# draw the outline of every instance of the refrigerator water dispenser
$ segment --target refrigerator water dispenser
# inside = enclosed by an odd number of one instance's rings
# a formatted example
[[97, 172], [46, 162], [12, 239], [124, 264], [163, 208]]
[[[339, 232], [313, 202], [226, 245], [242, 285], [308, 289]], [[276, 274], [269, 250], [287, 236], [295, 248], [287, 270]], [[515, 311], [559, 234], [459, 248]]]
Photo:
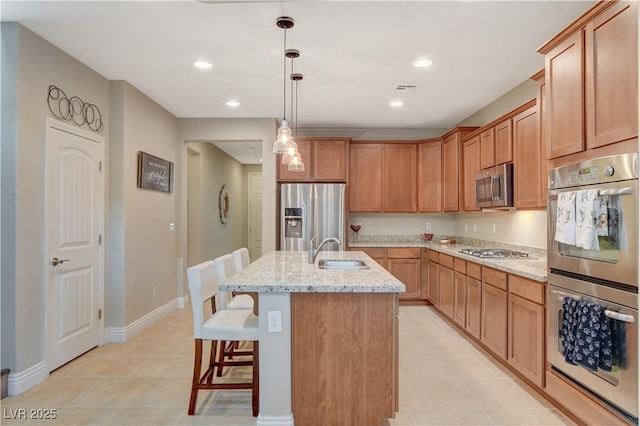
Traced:
[[300, 208], [285, 208], [285, 238], [302, 238], [303, 234], [302, 209]]

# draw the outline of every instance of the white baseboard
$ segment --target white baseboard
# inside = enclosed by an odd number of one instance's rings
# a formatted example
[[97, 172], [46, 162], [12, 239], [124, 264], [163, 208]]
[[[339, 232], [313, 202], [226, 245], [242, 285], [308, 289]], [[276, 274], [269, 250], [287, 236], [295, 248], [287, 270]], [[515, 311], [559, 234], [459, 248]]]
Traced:
[[179, 297], [177, 298], [178, 304], [178, 309], [183, 309], [188, 306], [189, 302], [189, 295], [184, 295], [186, 296]]
[[14, 396], [19, 395], [28, 390], [47, 379], [49, 375], [45, 362], [43, 361], [23, 371], [9, 374], [8, 381], [8, 396]]
[[107, 327], [105, 330], [105, 343], [123, 343], [166, 316], [177, 309], [181, 303], [179, 299], [177, 298], [160, 307], [130, 324], [124, 327]]
[[259, 414], [256, 423], [257, 426], [294, 426], [294, 422], [293, 413], [285, 416], [272, 416]]

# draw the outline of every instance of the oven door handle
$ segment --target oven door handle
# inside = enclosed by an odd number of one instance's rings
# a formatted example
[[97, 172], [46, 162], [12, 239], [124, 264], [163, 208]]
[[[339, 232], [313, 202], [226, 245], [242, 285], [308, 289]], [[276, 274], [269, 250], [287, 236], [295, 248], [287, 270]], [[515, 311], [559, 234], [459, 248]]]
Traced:
[[634, 317], [631, 315], [623, 314], [613, 311], [609, 310], [605, 310], [604, 312], [605, 316], [609, 317], [609, 318], [629, 323], [634, 323], [635, 321]]
[[600, 189], [599, 191], [599, 195], [608, 195], [612, 196], [623, 195], [628, 195], [633, 194], [634, 190], [633, 188], [629, 187], [624, 187], [626, 188], [614, 189]]

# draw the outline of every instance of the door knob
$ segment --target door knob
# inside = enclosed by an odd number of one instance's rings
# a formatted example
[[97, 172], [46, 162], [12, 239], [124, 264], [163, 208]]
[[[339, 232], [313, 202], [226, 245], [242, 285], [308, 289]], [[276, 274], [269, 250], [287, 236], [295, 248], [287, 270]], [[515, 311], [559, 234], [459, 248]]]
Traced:
[[51, 261], [51, 265], [56, 266], [63, 263], [67, 261], [70, 261], [70, 259], [59, 259], [56, 257], [54, 257]]

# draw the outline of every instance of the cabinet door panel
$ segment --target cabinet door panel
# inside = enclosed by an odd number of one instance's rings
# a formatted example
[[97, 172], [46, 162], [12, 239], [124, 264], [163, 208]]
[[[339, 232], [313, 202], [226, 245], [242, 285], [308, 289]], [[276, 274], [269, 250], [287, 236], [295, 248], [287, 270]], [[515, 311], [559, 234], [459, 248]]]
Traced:
[[507, 352], [507, 292], [492, 286], [483, 282], [482, 287], [481, 335], [480, 340], [486, 347], [502, 359], [506, 360]]
[[544, 307], [509, 293], [508, 322], [508, 363], [514, 367], [527, 378], [540, 387], [544, 385]]
[[480, 134], [480, 167], [482, 169], [491, 167], [495, 165], [495, 138], [494, 127], [488, 129]]
[[423, 143], [419, 145], [418, 160], [418, 211], [423, 212], [442, 212], [442, 141], [433, 141], [431, 142]]
[[512, 123], [511, 119], [508, 119], [503, 122], [498, 124], [494, 127], [495, 131], [495, 164], [497, 165], [513, 161], [512, 136]]
[[481, 282], [477, 279], [467, 276], [467, 294], [466, 317], [466, 330], [477, 339], [480, 339], [481, 317]]
[[475, 181], [474, 174], [481, 170], [480, 161], [480, 136], [476, 136], [471, 139], [464, 142], [463, 149], [463, 187], [464, 211], [479, 211], [480, 209], [475, 203]]
[[454, 293], [453, 316], [454, 321], [464, 328], [466, 325], [466, 313], [467, 291], [467, 276], [460, 272], [455, 272]]
[[439, 266], [439, 296], [438, 300], [439, 302], [438, 306], [442, 312], [450, 318], [454, 317], [453, 316], [454, 286], [454, 271], [441, 265]]
[[459, 169], [460, 154], [459, 139], [457, 134], [453, 134], [444, 139], [443, 144], [443, 210], [446, 212], [454, 212], [459, 210]]
[[581, 31], [577, 31], [574, 35], [566, 39], [548, 53], [545, 57], [545, 77], [547, 108], [548, 115], [547, 122], [549, 126], [547, 136], [549, 145], [548, 158], [552, 159], [584, 150], [583, 124], [584, 120], [583, 107], [584, 103], [583, 76], [583, 40]]
[[389, 258], [387, 261], [387, 267], [388, 271], [404, 284], [406, 288], [406, 292], [400, 294], [400, 299], [419, 299], [421, 295], [420, 292], [420, 259], [399, 259]]
[[637, 2], [620, 2], [605, 11], [587, 24], [585, 32], [586, 38], [586, 70], [586, 112], [587, 148], [593, 148], [637, 137], [638, 133], [638, 55]]
[[548, 155], [547, 153], [548, 149], [546, 119], [547, 121], [545, 86], [544, 78], [542, 78], [539, 85], [537, 97], [537, 102], [538, 112], [537, 116], [538, 126], [537, 124], [541, 152], [540, 156], [541, 160], [541, 168], [540, 173], [541, 181], [539, 199], [538, 205], [541, 207], [546, 207], [547, 203], [548, 175], [547, 161]]
[[428, 261], [428, 271], [427, 294], [427, 298], [433, 305], [438, 306], [439, 279], [439, 266], [436, 262]]
[[416, 144], [412, 143], [410, 144], [385, 144], [383, 158], [384, 163], [383, 176], [383, 211], [390, 212], [417, 212], [417, 172], [416, 168], [417, 160], [417, 153]]
[[349, 165], [349, 210], [353, 211], [382, 212], [382, 144], [351, 144], [350, 148]]
[[541, 162], [542, 162], [540, 144], [538, 133], [537, 108], [535, 106], [513, 117], [514, 135], [515, 155], [514, 174], [514, 206], [517, 208], [533, 208], [540, 207], [540, 199], [542, 180], [540, 173], [542, 169]]
[[348, 152], [346, 140], [315, 140], [311, 142], [313, 146], [313, 178], [317, 180], [330, 181], [346, 181]]

